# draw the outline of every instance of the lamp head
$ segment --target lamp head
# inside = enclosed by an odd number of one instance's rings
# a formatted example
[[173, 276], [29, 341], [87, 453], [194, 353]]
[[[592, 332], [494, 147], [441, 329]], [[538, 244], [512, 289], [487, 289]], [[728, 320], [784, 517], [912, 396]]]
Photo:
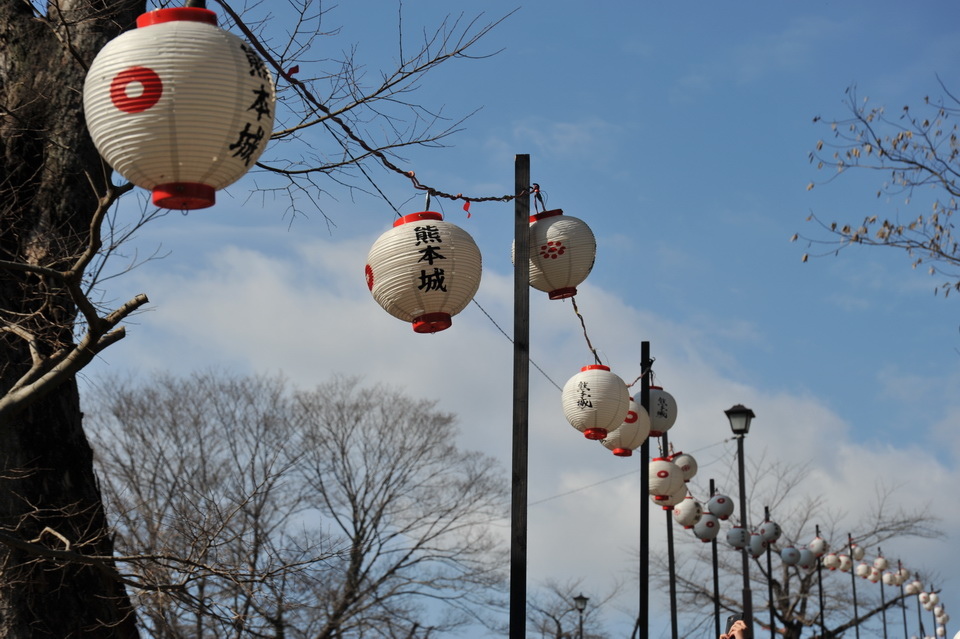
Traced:
[[741, 404], [737, 404], [731, 408], [724, 411], [728, 418], [733, 433], [738, 436], [745, 436], [749, 431], [752, 420], [755, 416], [754, 412], [750, 409]]
[[584, 611], [589, 600], [589, 598], [580, 593], [579, 595], [573, 598], [576, 610], [579, 612], [583, 612]]

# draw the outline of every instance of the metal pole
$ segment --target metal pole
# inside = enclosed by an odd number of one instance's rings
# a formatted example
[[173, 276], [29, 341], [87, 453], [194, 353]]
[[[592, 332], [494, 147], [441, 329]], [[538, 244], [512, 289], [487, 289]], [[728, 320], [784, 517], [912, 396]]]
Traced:
[[[776, 639], [775, 622], [775, 612], [773, 594], [772, 564], [771, 557], [771, 548], [769, 542], [766, 547], [767, 574], [768, 594], [768, 603], [770, 610], [770, 625], [771, 639]], [[770, 510], [768, 506], [765, 506], [765, 521], [770, 521]]]
[[579, 609], [579, 620], [578, 639], [583, 639], [583, 611]]
[[[856, 639], [860, 639], [859, 626], [858, 603], [857, 599], [856, 582], [856, 566], [851, 565], [851, 575], [853, 596], [855, 628]], [[848, 532], [848, 551], [852, 562], [854, 561], [853, 540], [852, 536]]]
[[[678, 618], [676, 580], [673, 528], [672, 523], [672, 507], [662, 507], [666, 515], [666, 529], [668, 552], [668, 566], [670, 607], [671, 615], [671, 635], [672, 639], [679, 639], [678, 626]], [[662, 454], [667, 455], [669, 450], [668, 436], [665, 432], [662, 436]]]
[[[650, 444], [649, 437], [641, 444], [641, 478], [640, 547], [640, 568], [638, 628], [639, 639], [647, 639], [649, 630], [649, 477]], [[650, 373], [651, 361], [649, 341], [641, 341], [641, 371], [646, 373], [641, 377], [641, 389], [640, 404], [649, 415], [650, 401]]]
[[[749, 543], [741, 549], [743, 585], [742, 595], [743, 599], [743, 619], [747, 627], [747, 637], [753, 638], [753, 616], [752, 597], [750, 588], [749, 565]], [[738, 446], [738, 459], [741, 526], [748, 530], [745, 482], [744, 443], [744, 434], [736, 435]]]
[[[887, 632], [886, 607], [884, 586], [883, 579], [883, 575], [881, 572], [879, 583], [880, 583], [881, 601], [881, 611], [883, 631], [883, 635], [884, 639], [888, 639]], [[878, 556], [882, 558], [882, 551], [878, 546]]]
[[[713, 576], [713, 586], [714, 592], [713, 596], [714, 606], [715, 630], [714, 636], [719, 637], [721, 633], [721, 621], [719, 583], [718, 554], [717, 541], [715, 536], [711, 541]], [[715, 482], [711, 477], [709, 485], [709, 490], [711, 499], [715, 494]]]
[[513, 339], [514, 345], [513, 372], [513, 448], [512, 471], [510, 603], [509, 639], [524, 639], [526, 626], [527, 525], [529, 366], [529, 216], [530, 156], [519, 153], [515, 158], [515, 193], [520, 194], [515, 199], [514, 229], [515, 233], [514, 323]]
[[[822, 581], [822, 562], [820, 557], [816, 558], [817, 563], [818, 593], [819, 613], [821, 632], [821, 637], [826, 636], [825, 623], [825, 616]], [[819, 524], [816, 527], [816, 537], [820, 538], [820, 533]]]
[[[899, 585], [900, 590], [901, 606], [904, 630], [904, 639], [908, 639], [907, 621], [906, 602], [906, 597], [902, 581]], [[902, 573], [902, 564], [899, 559], [897, 563], [898, 567], [898, 578]]]

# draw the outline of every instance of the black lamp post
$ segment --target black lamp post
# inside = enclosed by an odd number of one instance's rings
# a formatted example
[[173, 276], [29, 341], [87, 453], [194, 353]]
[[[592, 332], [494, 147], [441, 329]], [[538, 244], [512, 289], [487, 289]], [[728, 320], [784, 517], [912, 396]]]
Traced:
[[578, 639], [583, 639], [583, 617], [586, 606], [589, 600], [589, 598], [580, 593], [579, 595], [573, 598], [575, 607], [579, 614], [579, 624]]
[[[744, 437], [749, 431], [752, 420], [755, 416], [754, 412], [740, 403], [725, 411], [733, 433], [737, 440], [738, 450], [739, 487], [740, 497], [740, 524], [748, 531], [745, 482], [744, 457]], [[747, 627], [749, 637], [753, 637], [753, 612], [749, 573], [749, 543], [742, 548], [743, 598], [743, 620]]]

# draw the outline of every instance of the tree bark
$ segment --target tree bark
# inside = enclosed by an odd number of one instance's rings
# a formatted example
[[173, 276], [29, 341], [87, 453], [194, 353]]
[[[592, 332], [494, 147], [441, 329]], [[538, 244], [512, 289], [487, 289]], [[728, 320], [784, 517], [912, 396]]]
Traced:
[[[88, 243], [92, 215], [111, 178], [89, 138], [82, 115], [82, 87], [87, 65], [106, 42], [134, 24], [135, 17], [144, 10], [144, 0], [64, 0], [50, 2], [43, 16], [26, 0], [0, 0], [0, 260], [64, 270]], [[0, 544], [0, 638], [137, 637], [138, 633], [131, 604], [111, 562], [88, 564], [55, 559], [38, 551], [44, 548], [110, 558], [113, 550], [82, 419], [75, 377], [0, 423], [0, 530], [16, 543]], [[25, 374], [73, 344], [77, 310], [63, 282], [31, 272], [0, 268], [0, 393], [7, 393]]]

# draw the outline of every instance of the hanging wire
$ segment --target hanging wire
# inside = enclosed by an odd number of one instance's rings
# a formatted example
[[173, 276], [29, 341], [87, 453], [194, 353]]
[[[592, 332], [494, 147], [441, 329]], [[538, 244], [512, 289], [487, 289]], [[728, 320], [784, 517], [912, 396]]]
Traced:
[[577, 305], [575, 296], [571, 296], [572, 305], [575, 312], [580, 321], [585, 339], [589, 349], [593, 354], [596, 364], [601, 365], [603, 364], [596, 350], [592, 344], [586, 329], [584, 318], [580, 312]]
[[653, 364], [656, 360], [656, 357], [651, 357], [647, 366], [646, 369], [642, 369], [640, 375], [629, 384], [628, 383], [628, 388], [632, 387], [645, 376], [649, 374], [650, 376], [651, 384], [652, 386], [653, 375], [652, 370]]

